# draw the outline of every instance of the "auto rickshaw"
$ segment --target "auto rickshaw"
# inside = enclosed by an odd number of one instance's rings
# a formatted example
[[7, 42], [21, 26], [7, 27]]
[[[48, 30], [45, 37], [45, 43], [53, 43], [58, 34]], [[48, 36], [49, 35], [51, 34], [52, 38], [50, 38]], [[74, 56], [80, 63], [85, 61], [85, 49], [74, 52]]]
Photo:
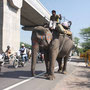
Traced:
[[90, 49], [86, 51], [85, 54], [85, 59], [86, 67], [90, 66]]
[[80, 53], [80, 59], [84, 59], [85, 57], [85, 53]]

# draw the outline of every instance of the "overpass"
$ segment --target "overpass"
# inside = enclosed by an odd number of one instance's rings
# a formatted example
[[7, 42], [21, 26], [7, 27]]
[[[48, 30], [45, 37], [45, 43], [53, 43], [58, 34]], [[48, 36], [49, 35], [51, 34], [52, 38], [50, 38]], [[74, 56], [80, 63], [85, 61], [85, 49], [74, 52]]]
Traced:
[[10, 45], [12, 50], [13, 51], [17, 51], [19, 49], [20, 45], [20, 25], [23, 25], [24, 27], [28, 26], [30, 27], [34, 27], [38, 25], [42, 25], [47, 22], [49, 22], [50, 14], [47, 9], [43, 6], [39, 0], [0, 0], [0, 52], [3, 51], [5, 51], [7, 46]]

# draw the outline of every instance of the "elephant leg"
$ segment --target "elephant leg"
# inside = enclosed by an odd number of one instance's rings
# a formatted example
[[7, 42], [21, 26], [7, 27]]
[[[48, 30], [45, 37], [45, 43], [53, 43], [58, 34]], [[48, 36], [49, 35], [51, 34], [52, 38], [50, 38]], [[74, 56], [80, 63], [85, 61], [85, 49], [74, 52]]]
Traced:
[[37, 55], [39, 48], [38, 44], [37, 46], [32, 47], [32, 57], [31, 68], [31, 72], [32, 76], [35, 76], [35, 69], [36, 63]]
[[68, 55], [64, 57], [64, 62], [63, 66], [62, 71], [63, 74], [67, 74], [66, 73], [67, 62], [69, 55]]
[[64, 58], [64, 63], [62, 71], [63, 74], [66, 74], [66, 70], [68, 58], [69, 58], [70, 52], [72, 48], [70, 48], [66, 51], [68, 51], [65, 57]]
[[52, 80], [55, 78], [54, 73], [55, 62], [58, 54], [58, 50], [55, 51], [49, 54], [51, 54], [50, 57], [51, 55], [50, 67], [50, 72], [49, 79]]
[[46, 68], [46, 72], [45, 76], [48, 76], [49, 74], [50, 61], [49, 60], [49, 53], [47, 51], [45, 54], [45, 62]]
[[60, 73], [62, 69], [62, 58], [57, 58], [58, 65], [59, 67], [58, 72]]
[[50, 72], [49, 79], [52, 80], [55, 78], [54, 74], [54, 70], [55, 62], [57, 58], [59, 49], [59, 39], [58, 41], [57, 39], [53, 41], [50, 48], [50, 55], [49, 53], [50, 57]]

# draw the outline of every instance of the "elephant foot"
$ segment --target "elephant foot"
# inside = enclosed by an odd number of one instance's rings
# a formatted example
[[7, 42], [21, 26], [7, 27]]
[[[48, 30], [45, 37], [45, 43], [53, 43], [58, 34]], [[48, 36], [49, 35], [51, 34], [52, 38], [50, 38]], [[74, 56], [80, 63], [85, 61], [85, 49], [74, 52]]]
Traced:
[[67, 72], [66, 71], [62, 71], [62, 74], [67, 74]]
[[61, 70], [56, 71], [59, 73], [60, 73], [63, 71]]
[[50, 80], [54, 80], [55, 78], [55, 76], [53, 75], [49, 75], [48, 78]]
[[49, 76], [48, 73], [45, 73], [44, 76], [47, 77]]

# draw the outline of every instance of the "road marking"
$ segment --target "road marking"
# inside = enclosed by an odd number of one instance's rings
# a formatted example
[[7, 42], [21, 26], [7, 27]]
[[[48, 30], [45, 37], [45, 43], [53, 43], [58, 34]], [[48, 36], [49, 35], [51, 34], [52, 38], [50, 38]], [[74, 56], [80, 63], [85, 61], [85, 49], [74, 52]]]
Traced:
[[67, 60], [70, 60], [67, 62], [71, 62], [72, 58], [71, 57]]
[[[29, 78], [20, 82], [8, 87], [2, 90], [10, 90], [22, 84], [32, 80], [33, 79], [46, 73], [44, 72], [42, 73], [41, 73], [37, 75], [34, 77]], [[57, 67], [59, 66], [55, 67], [55, 69], [59, 68]]]

